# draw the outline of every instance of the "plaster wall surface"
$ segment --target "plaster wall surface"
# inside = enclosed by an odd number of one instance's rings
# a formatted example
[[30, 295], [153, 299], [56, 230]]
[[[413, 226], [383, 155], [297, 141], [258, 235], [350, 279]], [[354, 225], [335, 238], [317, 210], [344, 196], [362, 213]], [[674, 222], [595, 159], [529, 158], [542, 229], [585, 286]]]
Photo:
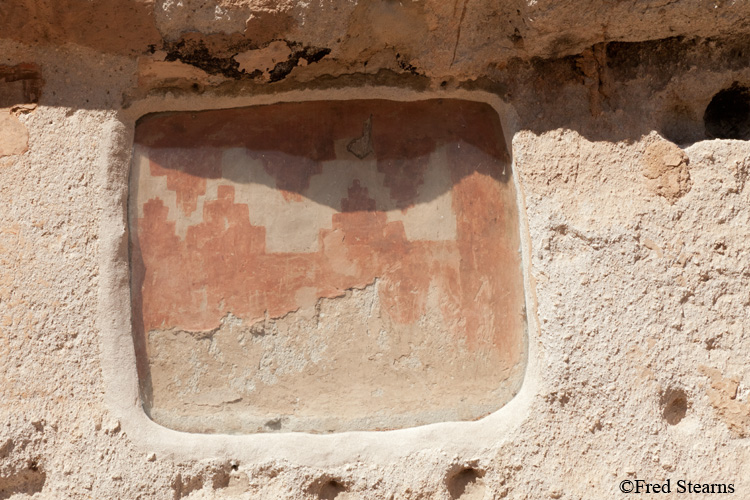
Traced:
[[[750, 236], [749, 142], [714, 136], [704, 122], [705, 111], [718, 91], [750, 84], [746, 2], [524, 2], [433, 4], [420, 2], [260, 3], [226, 2], [52, 2], [8, 0], [0, 5], [0, 199], [0, 498], [134, 498], [453, 499], [457, 498], [562, 499], [619, 498], [621, 480], [671, 481], [672, 492], [659, 498], [682, 498], [676, 483], [733, 484], [736, 499], [748, 497], [750, 458], [750, 339], [747, 241]], [[190, 111], [333, 99], [375, 99], [410, 101], [438, 98], [488, 101], [499, 113], [514, 175], [528, 328], [528, 361], [519, 393], [496, 412], [474, 422], [443, 422], [395, 431], [213, 435], [168, 430], [145, 417], [138, 384], [131, 318], [127, 204], [136, 119], [150, 112]]]
[[287, 103], [238, 109], [147, 115], [137, 123], [129, 194], [134, 333], [139, 346], [141, 388], [148, 414], [157, 422], [175, 429], [198, 432], [232, 432], [376, 430], [483, 417], [501, 407], [520, 388], [525, 360], [525, 314], [516, 201], [499, 117], [493, 107], [479, 102], [437, 99], [417, 102], [370, 100]]

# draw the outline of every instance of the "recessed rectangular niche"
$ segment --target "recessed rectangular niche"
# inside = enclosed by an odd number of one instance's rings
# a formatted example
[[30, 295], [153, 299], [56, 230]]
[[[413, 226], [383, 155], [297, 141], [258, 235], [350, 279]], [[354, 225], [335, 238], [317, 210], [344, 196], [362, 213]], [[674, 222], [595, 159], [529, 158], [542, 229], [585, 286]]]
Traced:
[[395, 429], [445, 421], [475, 420], [501, 408], [520, 388], [526, 360], [524, 301], [517, 208], [509, 160], [498, 115], [491, 106], [473, 101], [439, 99], [411, 102], [372, 100], [298, 102], [222, 110], [150, 114], [137, 122], [129, 195], [130, 257], [134, 336], [144, 411], [157, 423], [177, 430], [207, 433], [249, 433], [279, 431], [328, 432]]

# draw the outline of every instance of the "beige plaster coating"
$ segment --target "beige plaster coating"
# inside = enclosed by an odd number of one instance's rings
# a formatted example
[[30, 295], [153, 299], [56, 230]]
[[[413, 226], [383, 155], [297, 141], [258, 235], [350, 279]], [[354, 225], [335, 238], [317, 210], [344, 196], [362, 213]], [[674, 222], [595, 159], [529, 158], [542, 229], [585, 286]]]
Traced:
[[[144, 335], [140, 375], [145, 410], [157, 423], [184, 431], [242, 433], [278, 431], [323, 432], [404, 428], [439, 421], [474, 420], [494, 412], [514, 395], [522, 383], [525, 360], [525, 326], [516, 199], [498, 117], [491, 107], [476, 101], [442, 100], [395, 102], [380, 100], [335, 101], [331, 100], [219, 111], [145, 116], [137, 126], [129, 195], [133, 314], [137, 337]], [[350, 145], [362, 135], [362, 122], [375, 150], [355, 156]], [[288, 183], [288, 170], [310, 173], [307, 182]], [[287, 138], [312, 145], [291, 155]], [[209, 142], [219, 129], [224, 131], [224, 141]], [[335, 135], [314, 135], [321, 128]]]
[[[620, 498], [619, 481], [633, 479], [734, 483], [736, 499], [749, 495], [748, 401], [750, 396], [747, 247], [750, 210], [747, 185], [750, 151], [747, 141], [706, 138], [701, 118], [713, 95], [737, 82], [749, 84], [750, 72], [744, 57], [746, 6], [743, 2], [531, 3], [503, 3], [500, 9], [519, 10], [530, 29], [523, 34], [528, 53], [516, 47], [498, 22], [473, 23], [470, 1], [461, 38], [476, 40], [507, 36], [507, 53], [490, 44], [487, 52], [459, 48], [452, 67], [452, 45], [413, 35], [425, 54], [410, 60], [417, 75], [395, 62], [406, 36], [374, 53], [301, 65], [279, 82], [177, 79], [140, 87], [138, 57], [153, 58], [146, 45], [160, 42], [159, 30], [134, 53], [114, 52], [98, 42], [99, 26], [72, 29], [67, 17], [54, 24], [55, 12], [38, 8], [37, 20], [14, 1], [15, 14], [0, 16], [13, 29], [0, 31], [0, 65], [37, 63], [45, 81], [37, 108], [17, 117], [28, 130], [28, 151], [0, 158], [0, 376], [0, 498], [135, 498], [452, 499], [456, 498], [563, 499]], [[477, 422], [444, 423], [390, 432], [358, 432], [319, 436], [298, 433], [251, 436], [202, 436], [168, 430], [150, 421], [140, 407], [130, 329], [125, 207], [134, 121], [147, 112], [225, 108], [290, 100], [371, 97], [412, 100], [431, 95], [493, 102], [502, 118], [517, 185], [529, 324], [528, 367], [519, 394], [499, 411]], [[298, 7], [320, 34], [350, 18], [339, 14], [311, 15], [316, 6]], [[560, 60], [544, 49], [558, 34], [583, 33]], [[680, 148], [682, 155], [664, 154], [655, 178], [649, 146], [666, 140]], [[386, 72], [364, 71], [364, 59]], [[175, 16], [175, 37], [179, 37], [181, 17]], [[280, 21], [269, 30], [286, 30]]]

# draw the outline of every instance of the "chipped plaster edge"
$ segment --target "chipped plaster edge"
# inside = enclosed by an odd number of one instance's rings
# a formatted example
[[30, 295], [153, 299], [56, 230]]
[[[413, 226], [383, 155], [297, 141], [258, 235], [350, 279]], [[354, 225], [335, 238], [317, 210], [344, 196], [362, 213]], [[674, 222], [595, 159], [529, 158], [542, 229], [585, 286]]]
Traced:
[[[531, 273], [531, 243], [526, 213], [524, 190], [513, 158], [512, 139], [518, 129], [516, 110], [492, 93], [462, 90], [426, 92], [386, 87], [372, 87], [331, 90], [300, 90], [268, 95], [221, 96], [149, 97], [111, 115], [104, 124], [107, 141], [97, 164], [99, 182], [105, 194], [101, 200], [99, 305], [97, 322], [100, 330], [102, 371], [105, 403], [133, 443], [145, 452], [181, 459], [229, 458], [244, 462], [283, 460], [307, 466], [332, 466], [359, 461], [386, 465], [396, 458], [427, 450], [436, 450], [473, 459], [489, 458], [489, 450], [509, 440], [529, 414], [530, 404], [540, 385], [537, 339], [539, 330], [535, 286]], [[300, 433], [226, 435], [222, 434], [195, 434], [168, 429], [152, 421], [141, 406], [131, 325], [127, 219], [128, 183], [135, 123], [143, 115], [155, 112], [221, 109], [286, 102], [322, 100], [383, 99], [397, 101], [415, 101], [433, 98], [462, 99], [483, 102], [492, 106], [499, 115], [511, 161], [518, 213], [527, 328], [525, 338], [526, 365], [522, 385], [514, 397], [497, 411], [477, 421], [463, 422], [445, 422], [391, 431], [355, 431], [321, 435]]]

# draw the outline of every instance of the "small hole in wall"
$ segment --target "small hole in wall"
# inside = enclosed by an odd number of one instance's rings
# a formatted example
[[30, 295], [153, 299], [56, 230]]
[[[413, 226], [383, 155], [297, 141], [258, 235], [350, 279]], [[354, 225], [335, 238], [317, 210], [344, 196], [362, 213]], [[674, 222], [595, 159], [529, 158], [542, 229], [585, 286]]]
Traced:
[[677, 425], [686, 415], [688, 407], [688, 398], [686, 393], [681, 389], [670, 389], [663, 394], [661, 399], [663, 408], [663, 416], [669, 425]]
[[28, 466], [12, 473], [0, 476], [0, 500], [20, 497], [27, 498], [43, 491], [46, 480], [46, 473], [41, 469], [36, 461], [32, 461]]
[[317, 496], [322, 500], [332, 500], [338, 498], [340, 493], [346, 492], [346, 487], [337, 481], [335, 480], [330, 480], [323, 484]]
[[465, 500], [479, 499], [483, 498], [485, 488], [483, 478], [485, 472], [471, 467], [466, 467], [450, 477], [447, 482], [448, 491], [451, 499], [456, 500], [460, 499]]
[[745, 140], [750, 139], [750, 89], [735, 82], [732, 86], [717, 93], [707, 107], [704, 116], [704, 120], [706, 135], [711, 138], [726, 139], [736, 139]]
[[265, 428], [269, 431], [277, 431], [281, 430], [282, 426], [282, 422], [281, 418], [276, 418], [270, 420], [265, 423]]

